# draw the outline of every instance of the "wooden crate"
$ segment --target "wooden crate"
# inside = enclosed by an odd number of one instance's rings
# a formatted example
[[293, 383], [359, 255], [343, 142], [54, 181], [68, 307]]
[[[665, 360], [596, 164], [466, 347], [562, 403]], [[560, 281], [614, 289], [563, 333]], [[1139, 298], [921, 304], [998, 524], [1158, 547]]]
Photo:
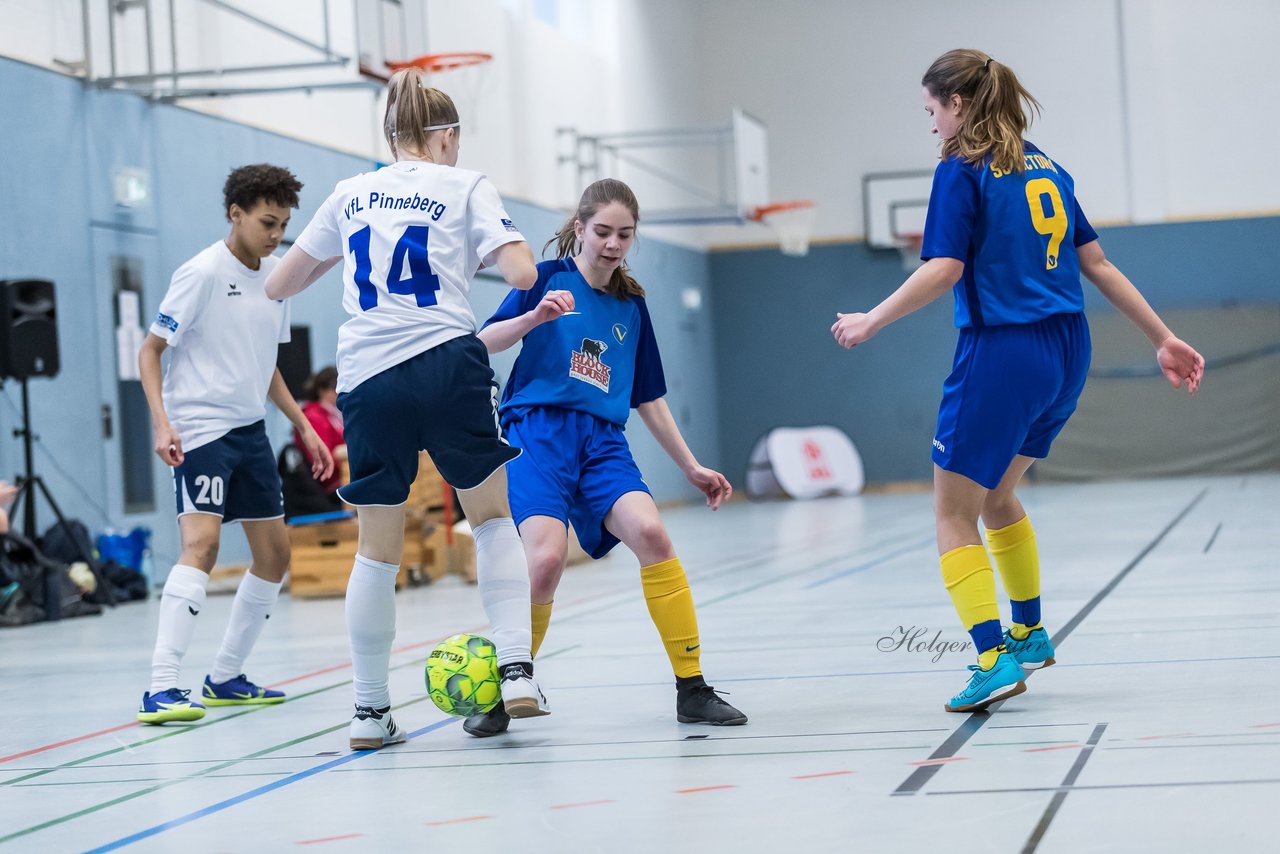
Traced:
[[447, 535], [447, 530], [441, 519], [423, 526], [416, 541], [412, 545], [406, 538], [406, 555], [412, 551], [420, 556], [419, 570], [428, 581], [435, 581], [449, 574], [455, 574], [472, 584], [477, 583], [474, 538], [468, 525], [463, 521], [454, 526], [451, 537]]
[[[358, 522], [353, 518], [333, 522], [289, 527], [292, 550], [289, 584], [292, 595], [301, 598], [344, 595], [358, 546]], [[403, 561], [397, 579], [397, 588], [407, 586], [409, 579], [408, 566]]]
[[432, 510], [442, 508], [446, 502], [445, 482], [428, 453], [421, 450], [419, 460], [419, 469], [415, 480], [411, 486], [406, 509], [410, 516], [422, 516]]

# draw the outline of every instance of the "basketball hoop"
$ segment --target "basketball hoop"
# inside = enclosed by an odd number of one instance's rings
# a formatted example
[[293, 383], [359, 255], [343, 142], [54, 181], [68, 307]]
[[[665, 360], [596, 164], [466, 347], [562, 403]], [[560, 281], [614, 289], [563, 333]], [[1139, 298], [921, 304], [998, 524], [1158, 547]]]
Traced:
[[407, 61], [386, 61], [386, 66], [394, 72], [410, 67], [416, 67], [429, 74], [461, 68], [482, 65], [492, 60], [494, 55], [484, 52], [445, 52], [425, 55]]
[[750, 218], [768, 226], [778, 234], [780, 251], [787, 256], [800, 257], [807, 255], [816, 217], [816, 206], [812, 200], [797, 200], [794, 201], [774, 203], [757, 207]]
[[919, 268], [923, 263], [920, 257], [923, 240], [923, 233], [905, 233], [896, 235], [895, 243], [901, 256], [904, 271], [911, 272]]
[[[402, 61], [388, 61], [384, 64], [393, 73], [412, 67], [420, 69], [429, 80], [432, 86], [443, 89], [450, 95], [458, 106], [465, 126], [473, 128], [477, 125], [475, 111], [494, 54], [478, 51], [432, 53]], [[434, 79], [435, 75], [448, 73], [447, 82], [440, 84]]]

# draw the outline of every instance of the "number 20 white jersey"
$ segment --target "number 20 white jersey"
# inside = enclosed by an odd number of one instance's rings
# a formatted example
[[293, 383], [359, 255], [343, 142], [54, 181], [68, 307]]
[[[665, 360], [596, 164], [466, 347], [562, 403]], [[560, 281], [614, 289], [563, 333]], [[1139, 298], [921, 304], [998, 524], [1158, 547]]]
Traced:
[[507, 214], [495, 187], [482, 173], [410, 159], [341, 181], [297, 239], [296, 246], [318, 261], [343, 255], [343, 306], [351, 318], [340, 328], [337, 354], [338, 392], [350, 391], [366, 379], [456, 337], [475, 332], [478, 327], [467, 296], [471, 280], [481, 265], [490, 265], [492, 253], [507, 243], [525, 240]]

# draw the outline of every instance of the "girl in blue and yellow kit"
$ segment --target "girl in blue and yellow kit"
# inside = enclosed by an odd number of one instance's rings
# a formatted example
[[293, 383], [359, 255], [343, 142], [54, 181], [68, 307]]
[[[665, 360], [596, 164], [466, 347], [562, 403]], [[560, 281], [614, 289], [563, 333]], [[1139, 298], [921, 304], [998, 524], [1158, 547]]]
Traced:
[[[1125, 275], [1108, 261], [1077, 200], [1071, 175], [1023, 137], [1037, 103], [1009, 68], [978, 50], [953, 50], [936, 59], [922, 79], [924, 105], [942, 142], [942, 158], [934, 175], [921, 252], [924, 263], [897, 291], [868, 313], [839, 314], [831, 332], [846, 349], [868, 341], [880, 330], [953, 289], [959, 337], [951, 375], [946, 379], [933, 446], [938, 547], [944, 583], [980, 657], [965, 688], [946, 703], [946, 711], [972, 712], [1025, 690], [1022, 669], [1053, 665], [1055, 652], [1041, 621], [1038, 555], [1032, 527], [1013, 489], [1036, 458], [1043, 458], [1074, 409], [1086, 379], [1091, 350], [1080, 281], [1081, 273], [1146, 335], [1169, 382], [1194, 394], [1203, 376], [1204, 360], [1198, 352], [1172, 334]], [[1012, 606], [1013, 625], [1002, 633], [991, 561], [978, 533], [979, 516], [987, 529], [987, 542]]]
[[[533, 649], [535, 654], [548, 628], [555, 591], [565, 566], [568, 523], [591, 558], [602, 558], [621, 541], [638, 557], [646, 604], [667, 651], [676, 679], [679, 722], [740, 726], [748, 718], [713, 692], [702, 678], [697, 620], [687, 578], [622, 431], [633, 407], [652, 434], [714, 511], [733, 492], [723, 474], [700, 465], [687, 446], [664, 399], [667, 386], [643, 291], [624, 264], [639, 222], [639, 203], [623, 182], [606, 178], [587, 187], [576, 211], [555, 237], [558, 259], [538, 263], [538, 281], [530, 291], [512, 291], [478, 335], [492, 354], [524, 341], [501, 400], [501, 422], [509, 442], [524, 453], [508, 466], [510, 504], [529, 558], [532, 598]], [[463, 728], [479, 738], [505, 732], [509, 720], [499, 709], [467, 720]]]

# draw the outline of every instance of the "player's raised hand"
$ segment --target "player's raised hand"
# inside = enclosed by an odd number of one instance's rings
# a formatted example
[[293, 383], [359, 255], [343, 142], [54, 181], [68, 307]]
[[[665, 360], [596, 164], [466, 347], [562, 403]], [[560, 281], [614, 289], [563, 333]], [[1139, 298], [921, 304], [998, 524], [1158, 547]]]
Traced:
[[575, 302], [572, 292], [567, 290], [549, 290], [534, 309], [534, 317], [535, 323], [540, 324], [559, 318], [567, 312], [574, 310]]
[[311, 469], [313, 478], [320, 482], [326, 480], [332, 475], [334, 467], [334, 459], [329, 449], [319, 437], [314, 428], [310, 428], [301, 436], [311, 461]]
[[686, 474], [690, 483], [702, 492], [706, 498], [706, 505], [714, 511], [725, 501], [729, 500], [732, 494], [732, 486], [722, 473], [701, 466], [696, 466]]
[[154, 451], [165, 464], [174, 467], [180, 466], [185, 458], [181, 447], [181, 440], [177, 432], [170, 424], [166, 424], [156, 428], [154, 432]]
[[1157, 352], [1157, 361], [1166, 377], [1176, 390], [1185, 382], [1189, 394], [1195, 394], [1203, 377], [1205, 362], [1203, 356], [1185, 342], [1175, 336], [1171, 336], [1162, 343]]
[[878, 330], [867, 313], [855, 313], [851, 314], [837, 313], [837, 321], [831, 326], [831, 331], [837, 343], [848, 350], [871, 339]]

